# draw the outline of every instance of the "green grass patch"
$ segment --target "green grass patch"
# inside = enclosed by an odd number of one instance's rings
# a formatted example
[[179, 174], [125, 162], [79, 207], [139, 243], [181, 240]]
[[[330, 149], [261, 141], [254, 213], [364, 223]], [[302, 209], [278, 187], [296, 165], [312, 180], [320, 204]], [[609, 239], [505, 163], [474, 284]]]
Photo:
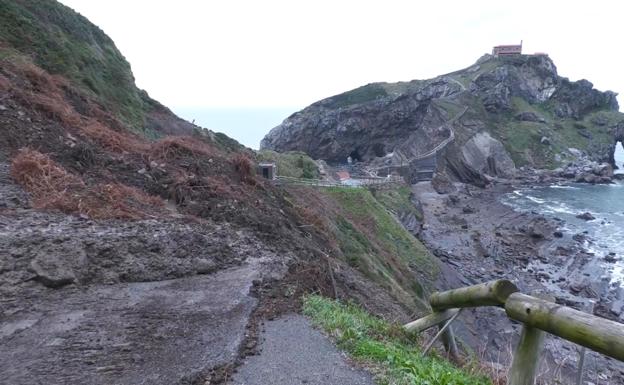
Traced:
[[413, 214], [417, 219], [422, 220], [423, 218], [423, 213], [414, 204], [411, 199], [412, 194], [410, 188], [407, 186], [399, 186], [399, 187], [388, 189], [372, 189], [370, 190], [375, 199], [385, 208], [389, 210], [396, 215], [405, 215], [406, 213]]
[[[554, 169], [567, 161], [566, 155], [570, 147], [585, 151], [602, 148], [612, 142], [613, 138], [608, 128], [624, 117], [621, 113], [614, 111], [599, 111], [586, 115], [582, 120], [566, 119], [557, 118], [551, 110], [552, 106], [548, 103], [541, 103], [531, 104], [519, 97], [511, 97], [513, 110], [501, 115], [488, 115], [490, 132], [505, 145], [516, 166], [531, 164], [541, 168]], [[518, 121], [514, 116], [521, 112], [532, 112], [543, 118], [545, 123], [537, 122]], [[551, 144], [547, 145], [540, 143], [541, 137], [547, 137]]]
[[406, 332], [398, 325], [392, 325], [381, 319], [370, 315], [354, 304], [345, 304], [319, 296], [313, 295], [305, 298], [303, 310], [305, 315], [309, 316], [315, 324], [334, 337], [339, 347], [363, 364], [371, 366], [378, 372], [377, 379], [379, 384], [414, 385], [483, 385], [492, 383], [485, 377], [472, 374], [454, 366], [447, 361], [435, 356], [423, 356], [414, 336]]
[[281, 176], [310, 179], [319, 179], [319, 170], [315, 161], [303, 152], [294, 151], [292, 152], [279, 153], [271, 150], [262, 150], [257, 153], [258, 160], [262, 162], [272, 162], [276, 164], [277, 168], [277, 174]]
[[408, 211], [417, 216], [421, 215], [409, 200], [410, 192], [408, 187], [401, 187], [394, 189], [372, 192], [366, 189], [342, 188], [334, 187], [322, 191], [334, 200], [339, 210], [333, 218], [333, 231], [345, 261], [359, 270], [366, 276], [386, 288], [400, 301], [408, 307], [423, 310], [427, 308], [425, 297], [439, 271], [434, 259], [424, 245], [404, 228], [393, 214]]
[[372, 83], [373, 84], [368, 84], [335, 96], [331, 97], [331, 102], [327, 107], [336, 108], [345, 107], [351, 105], [369, 102], [381, 98], [386, 97], [388, 94], [382, 84]]

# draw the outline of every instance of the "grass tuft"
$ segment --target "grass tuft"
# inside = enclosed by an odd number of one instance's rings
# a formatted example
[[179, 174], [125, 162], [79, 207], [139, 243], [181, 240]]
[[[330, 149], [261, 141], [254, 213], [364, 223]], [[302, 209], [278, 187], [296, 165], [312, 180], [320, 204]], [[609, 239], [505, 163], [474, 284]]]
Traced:
[[474, 374], [456, 367], [444, 359], [433, 356], [423, 356], [414, 335], [407, 333], [398, 325], [390, 324], [379, 318], [372, 316], [354, 304], [346, 304], [316, 295], [304, 297], [303, 313], [310, 317], [314, 323], [335, 339], [339, 347], [347, 352], [352, 357], [363, 364], [372, 367], [378, 374], [377, 379], [380, 384], [411, 385], [480, 385], [491, 384], [489, 379], [481, 375]]

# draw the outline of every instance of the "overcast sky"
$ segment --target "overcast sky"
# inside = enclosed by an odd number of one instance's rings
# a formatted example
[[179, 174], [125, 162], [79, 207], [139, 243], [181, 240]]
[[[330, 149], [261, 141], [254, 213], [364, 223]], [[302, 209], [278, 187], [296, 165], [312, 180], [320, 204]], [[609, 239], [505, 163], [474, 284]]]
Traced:
[[147, 90], [151, 96], [176, 110], [202, 109], [251, 110], [258, 109], [297, 110], [315, 101], [371, 82], [408, 80], [429, 78], [468, 66], [497, 44], [518, 43], [523, 38], [525, 52], [547, 52], [555, 62], [561, 75], [575, 80], [586, 78], [602, 91], [608, 89], [624, 93], [622, 26], [623, 5], [615, 1], [466, 1], [320, 0], [308, 1], [286, 0], [241, 1], [145, 0], [60, 0], [102, 28], [113, 40], [131, 64], [138, 86]]

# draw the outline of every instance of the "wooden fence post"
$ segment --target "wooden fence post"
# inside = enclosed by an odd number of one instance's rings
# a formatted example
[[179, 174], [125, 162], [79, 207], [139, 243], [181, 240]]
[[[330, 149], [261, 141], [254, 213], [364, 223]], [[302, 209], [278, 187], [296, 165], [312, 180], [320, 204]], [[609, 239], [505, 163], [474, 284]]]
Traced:
[[[523, 324], [520, 340], [515, 350], [511, 368], [509, 372], [508, 385], [534, 385], [538, 369], [544, 337], [545, 333], [540, 329], [533, 327], [526, 323]], [[544, 293], [535, 295], [535, 297], [548, 302], [555, 302], [555, 297]]]
[[522, 330], [520, 340], [515, 350], [512, 365], [509, 374], [508, 385], [534, 385], [540, 357], [540, 353], [543, 343], [544, 333], [540, 330], [524, 324]]
[[443, 345], [451, 360], [457, 363], [459, 363], [461, 360], [456, 342], [454, 333], [451, 325], [449, 325], [447, 329], [442, 334], [441, 338]]

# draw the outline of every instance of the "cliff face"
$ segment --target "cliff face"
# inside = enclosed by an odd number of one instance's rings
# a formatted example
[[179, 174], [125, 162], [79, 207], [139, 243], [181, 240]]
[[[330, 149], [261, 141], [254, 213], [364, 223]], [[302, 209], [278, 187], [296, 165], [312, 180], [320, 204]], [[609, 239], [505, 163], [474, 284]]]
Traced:
[[484, 174], [506, 176], [514, 173], [515, 167], [554, 168], [575, 160], [581, 156], [597, 161], [612, 161], [613, 150], [624, 122], [624, 115], [619, 112], [615, 93], [597, 91], [587, 79], [573, 82], [558, 75], [555, 63], [546, 55], [527, 55], [499, 58], [486, 55], [468, 68], [429, 80], [397, 83], [374, 83], [322, 100], [294, 114], [272, 130], [262, 141], [261, 147], [279, 151], [302, 150], [314, 157], [340, 163], [349, 157], [379, 165], [396, 166], [435, 147], [453, 133], [455, 138], [446, 149], [438, 167], [444, 167], [459, 179], [475, 181], [475, 175]]

